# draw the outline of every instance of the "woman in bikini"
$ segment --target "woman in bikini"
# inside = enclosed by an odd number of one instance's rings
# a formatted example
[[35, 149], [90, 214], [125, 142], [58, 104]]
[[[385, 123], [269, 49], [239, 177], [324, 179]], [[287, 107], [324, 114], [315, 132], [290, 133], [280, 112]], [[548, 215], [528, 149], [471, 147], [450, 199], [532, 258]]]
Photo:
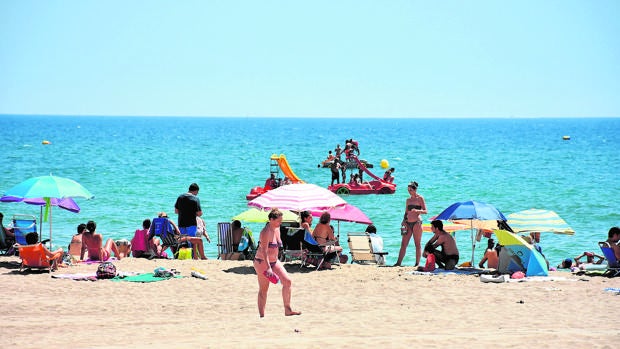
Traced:
[[326, 256], [322, 267], [326, 269], [331, 269], [331, 264], [329, 261], [334, 257], [343, 251], [343, 248], [337, 244], [338, 242], [334, 234], [332, 227], [330, 226], [331, 216], [328, 212], [323, 212], [320, 218], [319, 224], [317, 224], [312, 233], [314, 238], [321, 246], [322, 251]]
[[109, 238], [103, 246], [103, 239], [102, 235], [96, 232], [96, 223], [93, 221], [88, 221], [86, 225], [87, 230], [82, 233], [82, 249], [80, 259], [84, 261], [84, 252], [88, 250], [88, 256], [90, 260], [106, 261], [111, 257], [112, 253], [120, 260], [122, 257], [113, 239]]
[[302, 312], [293, 311], [290, 305], [291, 299], [291, 288], [292, 282], [286, 270], [278, 259], [279, 247], [283, 246], [280, 236], [280, 226], [283, 214], [275, 207], [268, 215], [269, 221], [265, 226], [260, 233], [259, 241], [259, 246], [254, 259], [253, 264], [258, 277], [259, 290], [258, 295], [258, 308], [260, 318], [264, 317], [267, 295], [270, 284], [269, 278], [274, 274], [278, 276], [282, 286], [282, 295], [284, 306], [285, 316], [300, 315]]
[[421, 257], [422, 220], [421, 215], [427, 213], [425, 202], [423, 197], [417, 193], [418, 183], [414, 181], [408, 185], [408, 189], [410, 196], [406, 201], [406, 208], [404, 216], [403, 223], [405, 229], [401, 229], [402, 240], [397, 262], [393, 266], [400, 266], [405, 255], [407, 247], [413, 235], [416, 251], [416, 255], [415, 268], [419, 265]]

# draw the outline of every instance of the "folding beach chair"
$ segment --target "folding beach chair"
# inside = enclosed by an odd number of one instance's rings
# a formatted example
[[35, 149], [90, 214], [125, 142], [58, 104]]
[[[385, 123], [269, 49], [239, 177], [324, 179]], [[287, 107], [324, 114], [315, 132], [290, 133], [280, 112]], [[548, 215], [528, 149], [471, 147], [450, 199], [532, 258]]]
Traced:
[[283, 247], [280, 254], [280, 260], [283, 262], [290, 262], [296, 260], [303, 260], [304, 253], [303, 244], [304, 237], [305, 233], [304, 229], [297, 227], [281, 227], [281, 239], [283, 243]]
[[22, 245], [27, 245], [26, 238], [27, 233], [38, 233], [37, 228], [36, 217], [31, 215], [15, 214], [12, 218], [13, 229], [15, 236], [15, 243]]
[[613, 277], [620, 275], [620, 263], [617, 259], [611, 246], [609, 242], [603, 241], [604, 242], [599, 242], [599, 246], [604, 256], [607, 261], [608, 266], [603, 275]]
[[366, 233], [347, 233], [347, 239], [351, 257], [351, 263], [367, 264], [372, 263], [379, 264], [379, 261], [384, 261], [384, 256], [388, 254], [388, 252], [374, 252], [373, 249], [371, 237]]
[[319, 262], [316, 262], [317, 270], [327, 261], [340, 266], [340, 256], [339, 252], [324, 252], [323, 248], [330, 245], [334, 245], [334, 243], [320, 244], [317, 242], [309, 231], [304, 231], [304, 239], [302, 243], [304, 250], [304, 255], [302, 261], [301, 267], [308, 265], [310, 259], [315, 259]]
[[167, 217], [157, 217], [152, 220], [151, 226], [149, 232], [149, 237], [157, 236], [161, 241], [162, 248], [162, 252], [166, 250], [170, 246], [173, 256], [177, 256], [178, 251], [181, 246], [180, 235], [177, 235], [174, 228]]
[[218, 258], [223, 260], [228, 259], [227, 257], [234, 252], [232, 241], [232, 228], [230, 222], [219, 222], [218, 225], [218, 245], [217, 243], [218, 251]]
[[[61, 252], [56, 253], [52, 257], [48, 257], [45, 251], [44, 244], [39, 242], [27, 245], [22, 245], [17, 242], [14, 246], [18, 251], [21, 259], [20, 272], [21, 272], [27, 269], [45, 269], [50, 272], [61, 262], [63, 257]], [[28, 237], [28, 241], [33, 242], [38, 240], [38, 234], [34, 232], [30, 232]]]

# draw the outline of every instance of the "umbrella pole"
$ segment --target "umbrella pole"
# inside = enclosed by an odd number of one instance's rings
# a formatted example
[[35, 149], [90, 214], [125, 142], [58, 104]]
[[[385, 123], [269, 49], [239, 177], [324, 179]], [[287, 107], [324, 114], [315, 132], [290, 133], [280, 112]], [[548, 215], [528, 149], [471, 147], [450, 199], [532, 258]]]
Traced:
[[49, 243], [50, 249], [52, 249], [52, 209], [50, 204], [49, 217], [49, 238], [50, 242]]
[[42, 236], [43, 218], [43, 206], [41, 206], [40, 209], [40, 218], [38, 228], [37, 226], [38, 232], [38, 237], [40, 243], [42, 240]]
[[471, 266], [474, 267], [474, 261], [475, 245], [475, 241], [473, 231], [473, 220], [470, 220], [471, 227], [470, 231], [472, 242], [472, 253], [471, 262]]

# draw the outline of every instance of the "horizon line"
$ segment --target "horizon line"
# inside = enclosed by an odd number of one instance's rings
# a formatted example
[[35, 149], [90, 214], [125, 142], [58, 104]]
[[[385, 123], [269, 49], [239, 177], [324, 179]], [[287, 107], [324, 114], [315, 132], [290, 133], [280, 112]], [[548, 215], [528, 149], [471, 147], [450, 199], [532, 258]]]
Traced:
[[572, 119], [585, 118], [619, 118], [620, 116], [613, 116], [609, 115], [601, 116], [527, 116], [520, 115], [498, 116], [299, 116], [301, 115], [294, 116], [272, 115], [274, 116], [262, 115], [194, 115], [145, 115], [133, 114], [129, 115], [113, 114], [103, 115], [105, 114], [60, 114], [0, 113], [0, 116], [26, 116], [49, 117], [119, 117], [164, 118], [257, 118], [289, 118], [312, 119], [348, 119], [352, 118], [361, 119], [549, 119], [568, 118]]

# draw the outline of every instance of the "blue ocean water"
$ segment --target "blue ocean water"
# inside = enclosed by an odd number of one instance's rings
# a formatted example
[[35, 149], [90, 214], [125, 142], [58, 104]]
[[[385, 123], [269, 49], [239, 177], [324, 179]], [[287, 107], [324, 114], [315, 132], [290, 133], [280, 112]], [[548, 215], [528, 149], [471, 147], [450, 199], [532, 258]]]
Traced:
[[[595, 243], [605, 239], [609, 227], [620, 224], [619, 202], [620, 182], [616, 171], [620, 158], [620, 118], [558, 119], [354, 119], [282, 118], [100, 117], [40, 116], [4, 115], [0, 117], [2, 159], [0, 169], [0, 193], [30, 177], [51, 174], [71, 178], [81, 183], [96, 196], [93, 200], [76, 199], [82, 210], [77, 214], [53, 208], [53, 243], [66, 247], [78, 223], [94, 220], [105, 237], [130, 239], [144, 218], [153, 218], [158, 211], [166, 211], [174, 217], [174, 200], [194, 181], [201, 186], [200, 196], [208, 229], [213, 240], [205, 249], [209, 258], [216, 258], [216, 225], [247, 209], [245, 196], [253, 186], [263, 185], [268, 174], [271, 154], [285, 154], [294, 172], [305, 181], [326, 187], [330, 181], [330, 170], [316, 167], [337, 144], [352, 137], [360, 142], [361, 158], [375, 164], [374, 173], [380, 176], [383, 172], [378, 163], [385, 158], [395, 170], [395, 182], [398, 186], [395, 195], [364, 195], [343, 197], [349, 202], [359, 207], [374, 221], [389, 253], [388, 263], [395, 262], [400, 244], [400, 225], [407, 196], [406, 184], [415, 179], [420, 185], [418, 192], [425, 197], [429, 213], [425, 217], [425, 222], [456, 201], [475, 200], [491, 203], [505, 214], [531, 208], [555, 210], [575, 229], [575, 236], [544, 234], [540, 243], [551, 264], [557, 264], [564, 258], [599, 249]], [[21, 203], [0, 203], [0, 210], [7, 218], [16, 213], [39, 215], [40, 208]], [[469, 231], [455, 233], [463, 261], [470, 259], [472, 246]], [[341, 242], [346, 248], [346, 232], [363, 230], [366, 226], [350, 223], [339, 223]], [[415, 258], [413, 241], [403, 264], [412, 266]], [[486, 244], [484, 240], [476, 248], [476, 260], [480, 259]], [[248, 224], [255, 232], [262, 227], [257, 224]], [[44, 223], [43, 234], [48, 235], [49, 225]], [[561, 138], [566, 135], [572, 137], [568, 142]], [[423, 243], [432, 236], [425, 233]]]

